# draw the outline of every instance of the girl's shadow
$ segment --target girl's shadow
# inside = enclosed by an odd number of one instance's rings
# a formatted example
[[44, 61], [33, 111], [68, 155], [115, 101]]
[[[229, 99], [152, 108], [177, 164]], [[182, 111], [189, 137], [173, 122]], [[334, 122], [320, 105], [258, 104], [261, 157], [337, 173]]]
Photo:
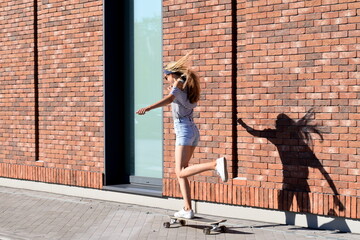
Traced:
[[[344, 211], [344, 206], [340, 201], [338, 196], [339, 194], [331, 178], [328, 173], [314, 153], [312, 149], [313, 144], [312, 139], [312, 133], [318, 135], [323, 142], [323, 137], [317, 125], [309, 125], [315, 114], [313, 109], [310, 109], [303, 118], [297, 121], [292, 119], [283, 113], [278, 115], [275, 125], [275, 129], [256, 130], [248, 125], [240, 118], [237, 120], [240, 125], [245, 128], [247, 132], [256, 137], [260, 137], [265, 138], [275, 145], [279, 153], [283, 168], [283, 186], [278, 197], [278, 205], [280, 210], [289, 211], [293, 202], [293, 198], [296, 198], [300, 212], [310, 212], [311, 204], [309, 195], [310, 189], [309, 184], [307, 180], [309, 176], [309, 167], [316, 168], [321, 172], [332, 190], [334, 194], [334, 203], [338, 206], [340, 211]], [[287, 213], [286, 224], [294, 224], [295, 220], [295, 214]], [[307, 221], [313, 225], [316, 220], [313, 216], [307, 215]]]

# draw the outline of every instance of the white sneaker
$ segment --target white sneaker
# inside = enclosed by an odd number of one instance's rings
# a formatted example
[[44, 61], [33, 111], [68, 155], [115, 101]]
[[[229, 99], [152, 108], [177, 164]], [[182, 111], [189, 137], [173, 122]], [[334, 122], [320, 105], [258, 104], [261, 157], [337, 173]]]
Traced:
[[228, 180], [228, 174], [227, 170], [226, 161], [225, 157], [221, 157], [223, 158], [219, 158], [215, 161], [217, 162], [216, 167], [217, 174], [220, 176], [223, 182], [227, 182]]
[[183, 218], [190, 219], [194, 218], [194, 214], [193, 210], [189, 210], [187, 211], [183, 209], [181, 209], [181, 210], [175, 213], [174, 216], [179, 218]]

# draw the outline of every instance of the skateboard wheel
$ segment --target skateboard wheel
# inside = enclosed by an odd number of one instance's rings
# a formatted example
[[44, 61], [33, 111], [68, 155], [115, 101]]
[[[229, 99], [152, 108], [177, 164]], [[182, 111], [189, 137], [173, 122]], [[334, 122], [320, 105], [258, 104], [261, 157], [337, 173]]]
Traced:
[[163, 225], [165, 228], [170, 228], [170, 222], [164, 222]]
[[225, 233], [227, 229], [226, 226], [222, 225], [221, 227], [220, 225], [220, 231], [221, 233]]
[[179, 222], [181, 226], [185, 226], [186, 225], [186, 221], [184, 220], [180, 220]]
[[204, 228], [203, 231], [205, 235], [210, 235], [211, 229], [209, 228]]

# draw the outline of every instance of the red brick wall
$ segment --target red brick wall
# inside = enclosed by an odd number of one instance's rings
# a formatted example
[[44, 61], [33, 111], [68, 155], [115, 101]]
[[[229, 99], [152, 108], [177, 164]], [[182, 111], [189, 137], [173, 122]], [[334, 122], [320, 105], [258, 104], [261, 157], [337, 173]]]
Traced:
[[0, 33], [1, 41], [0, 52], [1, 50], [0, 87], [0, 117], [1, 121], [0, 136], [0, 160], [14, 163], [33, 156], [34, 150], [34, 139], [30, 137], [34, 134], [33, 127], [34, 123], [33, 111], [34, 107], [33, 94], [33, 58], [32, 49], [33, 40], [32, 1], [23, 2], [14, 5], [11, 1], [2, 1], [0, 4], [1, 9], [0, 14], [0, 18], [2, 29]]
[[[103, 92], [102, 13], [102, 1], [65, 1], [59, 0], [37, 1], [37, 13], [33, 0], [16, 2], [12, 1], [1, 1], [0, 6], [0, 19], [2, 27], [0, 52], [1, 58], [0, 81], [1, 106], [0, 119], [1, 123], [0, 134], [0, 159], [2, 167], [1, 176], [99, 188], [102, 184], [103, 158]], [[37, 32], [34, 26], [34, 21], [37, 27]]]
[[[191, 178], [193, 199], [249, 206], [355, 218], [360, 218], [360, 180], [359, 137], [360, 115], [359, 88], [360, 26], [360, 3], [353, 0], [266, 1], [226, 0], [209, 1], [164, 1], [164, 63], [176, 59], [190, 49], [196, 49], [192, 64], [202, 77], [202, 96], [196, 115], [201, 134], [201, 142], [191, 163], [205, 162], [223, 155], [227, 157], [232, 177], [238, 177], [225, 184], [210, 172]], [[174, 137], [169, 109], [165, 110], [165, 155], [164, 192], [166, 196], [181, 197], [174, 173]], [[308, 125], [318, 125], [321, 134], [313, 134], [313, 146], [305, 141], [295, 125], [313, 107], [315, 113]], [[249, 126], [262, 132], [248, 132], [243, 126], [237, 126], [237, 132], [233, 131], [232, 110], [235, 106], [238, 115]], [[279, 116], [288, 118], [288, 124], [293, 126], [282, 132], [276, 128], [276, 121]], [[231, 39], [236, 36], [236, 64], [232, 61], [233, 45]], [[232, 21], [236, 21], [237, 32], [232, 31]], [[237, 15], [231, 15], [235, 5]], [[231, 70], [235, 65], [237, 69], [235, 75]], [[236, 77], [236, 85], [231, 82], [232, 77]], [[233, 148], [233, 139], [238, 144]], [[236, 97], [232, 91], [236, 87]]]

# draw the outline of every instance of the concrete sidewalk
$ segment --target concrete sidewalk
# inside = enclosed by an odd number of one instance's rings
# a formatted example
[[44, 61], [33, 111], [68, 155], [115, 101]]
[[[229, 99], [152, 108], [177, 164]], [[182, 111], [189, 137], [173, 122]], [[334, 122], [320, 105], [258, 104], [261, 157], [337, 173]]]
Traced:
[[110, 239], [132, 239], [136, 240], [141, 239], [177, 239], [181, 240], [188, 239], [254, 239], [259, 240], [263, 239], [270, 240], [289, 239], [293, 240], [308, 239], [360, 239], [360, 234], [341, 233], [333, 231], [313, 230], [298, 227], [250, 221], [238, 219], [229, 219], [225, 224], [228, 228], [228, 233], [213, 233], [209, 235], [204, 235], [202, 226], [193, 224], [188, 226], [173, 225], [169, 228], [163, 228], [163, 222], [169, 221], [168, 215], [174, 211], [127, 204], [61, 195], [57, 194], [12, 188], [0, 187], [0, 239], [6, 240], [11, 239], [17, 240], [32, 239], [77, 239]]

